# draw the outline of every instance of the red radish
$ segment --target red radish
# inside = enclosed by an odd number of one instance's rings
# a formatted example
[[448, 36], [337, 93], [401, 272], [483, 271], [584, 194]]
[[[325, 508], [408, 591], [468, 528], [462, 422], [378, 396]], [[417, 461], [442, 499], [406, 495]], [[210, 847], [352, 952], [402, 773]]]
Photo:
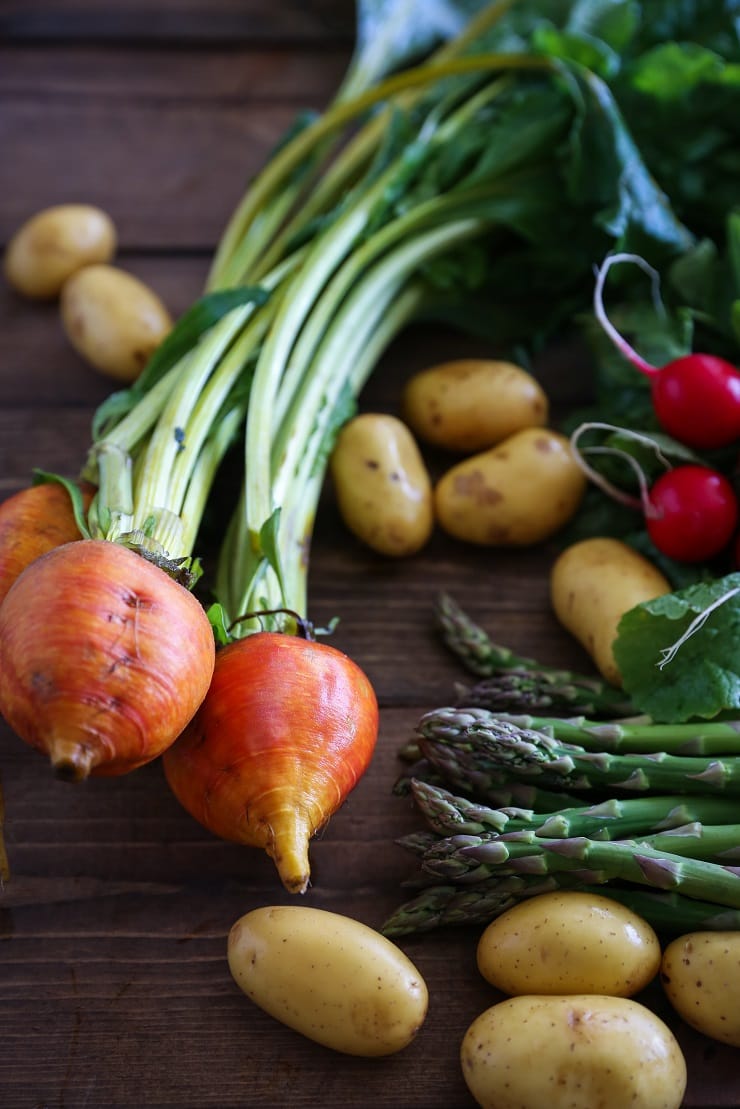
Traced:
[[0, 608], [0, 710], [16, 733], [32, 746], [48, 754], [57, 775], [72, 780], [122, 774], [154, 759], [179, 736], [205, 696], [213, 670], [215, 650], [212, 631], [204, 610], [194, 596], [155, 565], [125, 547], [103, 540], [79, 540], [54, 549], [33, 562], [14, 583]]
[[[600, 422], [586, 422], [577, 427], [570, 438], [573, 456], [589, 478], [605, 493], [619, 503], [643, 513], [647, 532], [655, 545], [662, 553], [678, 561], [695, 562], [711, 559], [727, 547], [736, 529], [740, 515], [740, 507], [732, 484], [723, 474], [705, 465], [692, 463], [671, 467], [660, 442], [646, 434]], [[648, 479], [638, 459], [621, 447], [601, 446], [580, 446], [580, 437], [592, 430], [616, 432], [654, 451], [657, 458], [667, 470], [648, 488]], [[585, 457], [592, 453], [619, 457], [633, 468], [639, 487], [639, 497], [617, 487], [602, 474], [588, 464]]]
[[687, 464], [668, 471], [655, 481], [649, 492], [646, 519], [647, 531], [656, 547], [666, 555], [679, 561], [692, 562], [704, 561], [715, 556], [729, 544], [738, 524], [738, 503], [731, 483], [720, 473], [702, 465]]
[[[18, 575], [33, 561], [46, 552], [64, 544], [81, 538], [74, 516], [69, 494], [60, 484], [46, 482], [25, 488], [0, 504], [0, 604]], [[94, 491], [92, 486], [85, 484], [82, 488], [83, 506], [87, 511]]]
[[183, 806], [195, 819], [220, 838], [266, 850], [273, 859], [286, 890], [296, 893], [306, 892], [310, 877], [308, 846], [311, 837], [341, 805], [369, 764], [378, 736], [378, 706], [372, 686], [362, 670], [348, 657], [329, 645], [278, 632], [256, 632], [218, 650], [212, 683], [203, 704], [182, 737], [166, 752], [163, 761], [168, 783]]
[[597, 319], [616, 347], [637, 369], [651, 378], [652, 402], [656, 417], [662, 428], [675, 439], [696, 449], [710, 449], [729, 445], [740, 437], [740, 374], [735, 366], [723, 359], [710, 354], [694, 353], [682, 356], [658, 368], [645, 361], [625, 340], [607, 318], [603, 304], [603, 286], [608, 271], [613, 264], [627, 261], [636, 263], [656, 281], [658, 274], [641, 257], [630, 254], [616, 254], [608, 257], [598, 271], [594, 297], [594, 310]]

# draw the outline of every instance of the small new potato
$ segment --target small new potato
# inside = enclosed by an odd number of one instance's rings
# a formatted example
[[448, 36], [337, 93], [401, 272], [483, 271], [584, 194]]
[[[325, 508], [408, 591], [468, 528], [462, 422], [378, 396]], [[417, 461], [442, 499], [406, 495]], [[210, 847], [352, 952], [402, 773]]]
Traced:
[[371, 928], [349, 917], [305, 906], [292, 905], [259, 908], [244, 915], [232, 927], [228, 940], [228, 963], [234, 979], [247, 996], [270, 1015], [310, 1039], [341, 1053], [367, 1057], [384, 1056], [400, 1051], [412, 1041], [426, 1017], [428, 998], [427, 986], [415, 966], [396, 945]]
[[115, 227], [108, 214], [95, 206], [84, 204], [65, 204], [50, 207], [39, 212], [26, 221], [12, 237], [6, 251], [4, 266], [7, 280], [19, 293], [34, 299], [50, 299], [57, 296], [68, 278], [83, 267], [95, 263], [108, 262], [115, 253], [117, 238]]
[[471, 454], [491, 447], [523, 428], [545, 426], [549, 413], [548, 398], [537, 380], [522, 368], [510, 362], [478, 359], [466, 359], [443, 363], [417, 373], [407, 382], [402, 394], [402, 415], [414, 433], [423, 441], [450, 451]]
[[172, 318], [160, 298], [146, 285], [130, 273], [114, 266], [101, 264], [85, 267], [66, 281], [61, 292], [61, 313], [63, 326], [72, 345], [93, 367], [111, 378], [128, 383], [137, 378], [156, 349], [172, 328]]
[[661, 969], [661, 980], [666, 996], [676, 1011], [685, 1021], [704, 1035], [721, 1042], [740, 1048], [740, 932], [735, 931], [687, 933], [671, 942], [664, 951]]
[[652, 1012], [634, 1000], [582, 994], [566, 996], [525, 995], [505, 1000], [482, 1013], [468, 1028], [461, 1045], [461, 1067], [469, 1091], [483, 1109], [627, 1109], [680, 1109], [687, 1082], [686, 1062], [671, 1030]]
[[661, 572], [646, 558], [622, 541], [607, 537], [594, 537], [573, 544], [563, 551], [552, 567], [550, 578], [551, 607], [559, 621], [581, 644], [590, 655], [603, 677], [614, 686], [621, 687], [622, 678], [612, 649], [621, 617], [634, 606], [670, 592], [671, 585]]
[[340, 432], [330, 460], [330, 469], [340, 513], [348, 529], [362, 542], [379, 553], [395, 557], [409, 556], [421, 549], [430, 538], [434, 523], [431, 481], [417, 445], [408, 427], [398, 418], [388, 414], [364, 413], [348, 421]]
[[562, 891], [542, 894], [518, 904], [491, 922], [481, 935], [477, 950], [477, 965], [484, 978], [501, 991], [509, 995], [582, 993], [629, 997], [643, 989], [657, 975], [661, 959], [660, 941], [651, 926], [626, 907], [606, 897], [573, 891]]
[[586, 487], [586, 477], [575, 460], [568, 438], [548, 428], [527, 428], [516, 433], [489, 450], [464, 459], [441, 477], [434, 490], [436, 518], [442, 528], [451, 535], [466, 542], [495, 547], [521, 547], [544, 541], [564, 526], [578, 508]]

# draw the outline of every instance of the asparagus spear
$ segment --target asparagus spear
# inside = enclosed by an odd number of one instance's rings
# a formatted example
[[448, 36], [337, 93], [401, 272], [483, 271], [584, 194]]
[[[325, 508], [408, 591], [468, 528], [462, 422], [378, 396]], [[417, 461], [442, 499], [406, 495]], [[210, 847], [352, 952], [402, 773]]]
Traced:
[[555, 717], [524, 714], [491, 713], [491, 715], [527, 729], [535, 729], [564, 742], [578, 745], [588, 750], [649, 753], [656, 752], [695, 756], [706, 756], [728, 754], [740, 755], [740, 719], [672, 724], [658, 724], [647, 716], [601, 722], [581, 716], [566, 719]]
[[655, 834], [620, 840], [594, 840], [590, 837], [579, 836], [547, 837], [532, 829], [500, 833], [460, 834], [444, 837], [435, 837], [426, 831], [401, 838], [398, 843], [407, 848], [413, 847], [427, 872], [452, 880], [456, 875], [465, 880], [481, 865], [495, 867], [510, 863], [516, 869], [522, 860], [531, 856], [535, 861], [521, 864], [525, 872], [531, 865], [531, 872], [547, 871], [548, 861], [539, 859], [543, 851], [554, 850], [549, 844], [587, 839], [594, 843], [612, 842], [616, 848], [627, 847], [639, 852], [645, 849], [682, 857], [728, 864], [740, 861], [740, 824], [708, 826], [694, 822], [684, 826]]
[[484, 802], [496, 807], [520, 807], [544, 813], [557, 813], [565, 807], [573, 807], [581, 804], [580, 799], [563, 792], [546, 790], [504, 774], [486, 776], [485, 782], [482, 776], [474, 776], [474, 780], [464, 774], [454, 775], [449, 778], [427, 759], [419, 759], [394, 782], [393, 793], [399, 796], [407, 796], [412, 790], [414, 782], [423, 780], [425, 784], [442, 789], [446, 785], [454, 785], [456, 789], [481, 797]]
[[732, 796], [740, 796], [740, 757], [714, 758], [663, 754], [614, 754], [602, 751], [588, 751], [581, 747], [560, 742], [543, 732], [520, 726], [480, 709], [442, 708], [424, 715], [417, 728], [421, 753], [451, 782], [465, 780], [475, 784], [472, 792], [482, 796], [476, 787], [500, 776], [503, 770], [530, 782], [536, 781], [546, 788], [567, 788], [586, 791], [618, 788], [632, 792], [658, 792], [688, 794], [723, 792]]
[[689, 898], [677, 893], [625, 887], [609, 883], [606, 887], [583, 883], [573, 876], [563, 873], [542, 878], [516, 877], [500, 879], [496, 877], [473, 886], [439, 885], [429, 886], [418, 895], [399, 906], [381, 927], [382, 932], [389, 937], [397, 937], [413, 933], [426, 932], [441, 926], [483, 925], [488, 923], [522, 900], [561, 888], [606, 896], [626, 906], [643, 918], [660, 934], [678, 935], [698, 930], [740, 930], [740, 911], [729, 909], [711, 902]]
[[443, 594], [438, 598], [435, 610], [435, 620], [445, 643], [469, 672], [483, 678], [507, 676], [512, 699], [509, 703], [513, 706], [519, 680], [522, 690], [533, 685], [541, 691], [564, 702], [571, 711], [579, 711], [589, 715], [625, 716], [630, 713], [631, 707], [623, 692], [615, 689], [598, 677], [589, 677], [567, 670], [549, 667], [532, 658], [518, 655], [510, 649], [491, 640], [484, 630], [474, 623], [449, 595]]
[[536, 659], [518, 655], [509, 648], [492, 641], [484, 630], [469, 617], [450, 595], [443, 593], [438, 597], [434, 612], [436, 624], [446, 645], [471, 673], [484, 677], [495, 674], [502, 670], [516, 669], [525, 671], [538, 668], [540, 664]]
[[396, 909], [380, 928], [386, 936], [396, 936], [416, 932], [424, 932], [445, 924], [467, 924], [488, 922], [529, 896], [553, 891], [561, 887], [555, 876], [547, 876], [543, 879], [515, 876], [499, 880], [495, 880], [464, 890], [455, 885], [431, 885]]
[[[535, 838], [531, 833], [513, 833], [485, 841], [480, 837], [455, 836], [439, 840], [424, 853], [422, 868], [445, 882], [478, 882], [497, 876], [524, 874], [539, 876], [565, 871], [574, 872], [584, 881], [600, 884], [598, 874], [605, 881], [615, 879], [677, 892], [690, 897], [740, 909], [740, 869], [669, 852], [644, 841], [599, 841], [581, 837], [558, 839]], [[530, 842], [522, 839], [529, 834]]]
[[469, 687], [459, 684], [457, 690], [459, 704], [486, 708], [493, 711], [522, 712], [578, 713], [590, 716], [625, 716], [634, 711], [632, 704], [625, 696], [601, 683], [568, 671], [551, 670], [539, 664], [530, 668], [510, 667], [486, 677]]
[[414, 777], [410, 783], [411, 793], [429, 828], [439, 836], [461, 833], [469, 834], [510, 832], [527, 829], [534, 830], [538, 836], [561, 838], [585, 835], [590, 838], [623, 839], [631, 836], [651, 834], [700, 822], [704, 825], [724, 825], [732, 823], [738, 816], [738, 802], [729, 799], [703, 796], [688, 798], [679, 795], [655, 796], [625, 799], [611, 799], [594, 805], [565, 808], [557, 812], [539, 813], [530, 808], [506, 807], [492, 808], [464, 797], [457, 796], [438, 785]]

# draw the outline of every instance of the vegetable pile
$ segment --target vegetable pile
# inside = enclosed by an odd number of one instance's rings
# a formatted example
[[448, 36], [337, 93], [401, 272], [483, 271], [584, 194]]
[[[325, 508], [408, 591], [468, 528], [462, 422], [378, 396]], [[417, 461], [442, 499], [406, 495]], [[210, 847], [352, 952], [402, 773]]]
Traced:
[[[74, 212], [73, 259], [60, 273], [34, 274], [32, 227], [13, 244], [8, 273], [30, 295], [59, 295], [69, 334], [84, 316], [82, 351], [98, 368], [130, 384], [99, 407], [79, 483], [46, 474], [0, 511], [0, 711], [22, 739], [47, 754], [58, 776], [122, 775], [162, 755], [167, 782], [188, 813], [216, 835], [268, 852], [287, 891], [302, 894], [310, 884], [309, 841], [344, 801], [370, 763], [378, 735], [378, 706], [370, 681], [354, 662], [324, 642], [309, 617], [308, 574], [312, 530], [330, 461], [339, 506], [353, 533], [385, 555], [413, 555], [437, 523], [458, 539], [492, 546], [537, 544], [559, 533], [566, 547], [552, 571], [556, 615], [590, 649], [601, 678], [550, 668], [496, 644], [446, 597], [437, 612], [446, 641], [477, 681], [453, 704], [425, 714], [404, 754], [413, 764], [398, 790], [410, 790], [428, 828], [402, 840], [418, 861], [413, 897], [384, 926], [394, 937], [451, 923], [487, 922], [545, 892], [604, 893], [663, 932], [740, 929], [739, 797], [740, 675], [735, 661], [740, 585], [732, 561], [739, 516], [735, 488], [740, 376], [732, 362], [740, 332], [740, 218], [735, 210], [740, 55], [732, 4], [559, 0], [551, 5], [501, 0], [482, 8], [454, 39], [410, 40], [399, 55], [372, 21], [361, 20], [358, 49], [344, 82], [325, 113], [300, 120], [250, 186], [223, 234], [203, 296], [174, 326], [153, 298], [108, 265], [116, 238], [104, 219], [87, 246]], [[493, 340], [513, 361], [497, 362], [495, 390], [522, 386], [528, 413], [491, 431], [448, 407], [440, 430], [439, 399], [466, 370], [441, 368], [403, 393], [405, 416], [417, 436], [464, 454], [433, 489], [409, 429], [389, 414], [357, 414], [362, 387], [401, 328], [438, 320]], [[263, 982], [250, 952], [266, 920], [240, 920], [230, 944], [232, 972], [260, 1005], [337, 1050], [380, 1055], [404, 1048], [426, 1014], [426, 987], [392, 945], [379, 944], [392, 1006], [402, 999], [404, 1019], [392, 1037], [345, 1039], [344, 1017], [321, 1039], [308, 1008], [291, 1016], [278, 956]], [[522, 367], [557, 333], [584, 328], [598, 358], [592, 408], [573, 415], [567, 434], [550, 426], [548, 399]], [[676, 1048], [666, 1028], [628, 1003], [593, 1006], [601, 1030], [619, 1020], [630, 1052], [652, 1037], [665, 1056]], [[108, 348], [131, 337], [121, 303], [154, 320], [156, 351], [143, 368]], [[473, 1060], [495, 1033], [501, 1009], [472, 1026], [462, 1050], [474, 1096], [490, 1097]], [[307, 935], [289, 911], [267, 939], [294, 942], [303, 965], [327, 922], [310, 920]], [[584, 999], [512, 1007], [528, 1019], [585, 1023]], [[605, 312], [605, 277], [617, 261], [636, 263], [621, 274], [619, 308]], [[219, 545], [216, 566], [201, 579], [206, 508]], [[676, 1057], [660, 1097], [678, 1105], [686, 1079]], [[663, 280], [664, 302], [644, 303], [644, 273]], [[378, 447], [388, 452], [399, 487], [391, 499]], [[380, 485], [355, 492], [369, 454]], [[362, 929], [332, 921], [351, 946]], [[358, 965], [342, 967], [341, 1002]]]
[[[632, 7], [560, 5], [544, 23], [538, 4], [488, 5], [460, 33], [417, 65], [383, 50], [364, 23], [356, 56], [332, 105], [287, 136], [239, 204], [216, 252], [205, 296], [175, 325], [132, 386], [111, 396], [96, 414], [84, 477], [97, 491], [86, 510], [78, 488], [67, 482], [82, 540], [34, 561], [11, 588], [0, 616], [0, 708], [20, 737], [49, 753], [57, 771], [71, 778], [126, 770], [166, 751], [169, 780], [187, 808], [221, 835], [265, 847], [276, 859], [306, 855], [299, 843], [328, 817], [367, 766], [377, 722], [362, 676], [347, 662], [344, 673], [358, 731], [323, 736], [329, 779], [287, 846], [277, 843], [287, 777], [301, 784], [315, 769], [315, 729], [293, 730], [293, 707], [307, 689], [276, 687], [268, 634], [307, 636], [297, 681], [308, 681], [314, 707], [326, 698], [325, 646], [316, 642], [307, 611], [307, 552], [329, 455], [383, 349], [408, 321], [436, 317], [506, 342], [542, 343], [589, 300], [592, 262], [610, 249], [639, 250], [655, 263], [679, 256], [696, 241], [693, 219], [708, 233], [717, 230], [717, 214], [679, 188], [672, 207], [631, 135], [620, 100], [633, 109], [652, 67], [666, 68], [649, 24], [635, 24]], [[196, 548], [204, 512], [226, 456], [240, 454], [242, 482], [230, 519], [214, 523], [221, 542], [209, 616], [220, 651], [214, 652], [204, 611], [189, 594], [201, 573]], [[233, 730], [219, 812], [203, 808], [225, 761], [211, 727], [227, 713]], [[264, 692], [259, 703], [233, 697], [234, 680], [210, 681], [229, 660]], [[275, 779], [251, 785], [240, 769], [268, 749]], [[198, 707], [199, 763], [188, 762], [189, 736], [172, 746]], [[284, 876], [288, 889], [304, 889], [310, 877], [305, 866]], [[90, 659], [90, 673], [68, 665], [82, 644]], [[53, 588], [52, 621], [37, 619]], [[96, 266], [83, 266], [67, 280], [95, 276]], [[686, 60], [717, 45], [693, 45]]]

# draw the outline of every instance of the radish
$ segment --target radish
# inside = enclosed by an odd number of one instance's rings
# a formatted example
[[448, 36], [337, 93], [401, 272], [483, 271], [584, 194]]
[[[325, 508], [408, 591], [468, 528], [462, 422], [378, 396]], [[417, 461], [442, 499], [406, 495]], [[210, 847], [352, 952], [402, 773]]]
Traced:
[[11, 587], [0, 609], [0, 706], [9, 725], [29, 744], [48, 755], [57, 776], [78, 781], [90, 775], [120, 775], [156, 758], [179, 735], [205, 696], [213, 670], [215, 649], [212, 631], [204, 610], [191, 593], [150, 562], [115, 543], [98, 540], [82, 540], [60, 546], [34, 561]]
[[[647, 532], [656, 548], [669, 557], [682, 562], [706, 561], [723, 552], [728, 546], [737, 528], [740, 515], [737, 497], [730, 481], [720, 472], [705, 465], [689, 462], [672, 467], [664, 453], [664, 446], [649, 435], [600, 422], [588, 422], [580, 425], [573, 433], [570, 440], [575, 458], [589, 478], [610, 497], [620, 503], [643, 513]], [[652, 450], [665, 470], [649, 488], [647, 478], [637, 459], [625, 450], [610, 446], [580, 446], [580, 438], [592, 430], [614, 432]], [[634, 470], [639, 487], [639, 496], [635, 496], [615, 486], [601, 473], [590, 466], [585, 459], [590, 454], [607, 454], [620, 458]]]
[[646, 514], [646, 529], [656, 547], [666, 555], [679, 561], [698, 562], [710, 559], [725, 549], [734, 535], [738, 522], [738, 504], [732, 485], [724, 475], [706, 466], [687, 464], [668, 471], [652, 485], [648, 498], [649, 510]]
[[167, 780], [177, 798], [196, 820], [224, 839], [264, 849], [274, 861], [286, 890], [303, 894], [309, 883], [308, 843], [311, 836], [335, 813], [370, 764], [378, 732], [378, 705], [369, 679], [350, 658], [329, 645], [281, 633], [261, 632], [236, 641], [218, 651], [213, 679], [207, 697], [181, 738], [165, 752], [163, 761]]
[[[60, 484], [45, 482], [21, 490], [0, 504], [0, 604], [20, 573], [37, 558], [51, 549], [82, 537], [73, 512], [72, 502], [67, 491]], [[88, 507], [94, 491], [92, 486], [86, 485], [81, 489], [83, 509]]]
[[665, 431], [680, 442], [698, 449], [708, 449], [726, 446], [740, 438], [740, 374], [734, 365], [712, 354], [692, 353], [679, 357], [658, 368], [645, 361], [619, 333], [607, 318], [603, 303], [603, 288], [608, 271], [615, 263], [632, 262], [638, 265], [657, 282], [657, 272], [638, 256], [626, 253], [617, 253], [606, 258], [597, 273], [594, 295], [594, 311], [598, 321], [617, 349], [640, 371], [651, 379], [652, 402], [657, 420]]

